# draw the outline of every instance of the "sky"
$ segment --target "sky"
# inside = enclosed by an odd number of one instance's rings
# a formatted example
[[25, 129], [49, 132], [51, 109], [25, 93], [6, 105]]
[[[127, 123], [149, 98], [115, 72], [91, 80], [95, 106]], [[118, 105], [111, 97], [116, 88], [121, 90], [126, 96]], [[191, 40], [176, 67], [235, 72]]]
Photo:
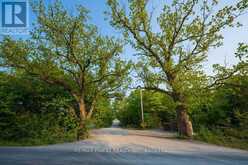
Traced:
[[[225, 29], [222, 33], [224, 37], [224, 42], [223, 46], [215, 49], [211, 49], [208, 54], [208, 61], [204, 62], [204, 69], [208, 74], [212, 74], [212, 65], [217, 63], [222, 64], [226, 63], [230, 66], [238, 62], [235, 58], [234, 54], [239, 42], [243, 42], [248, 43], [248, 14], [247, 14], [240, 17], [239, 20], [244, 26], [240, 28], [231, 28]], [[90, 23], [95, 24], [98, 28], [101, 34], [119, 37], [121, 36], [120, 32], [111, 27], [109, 23], [105, 18], [104, 11], [108, 11], [108, 7], [106, 4], [106, 0], [62, 0], [63, 4], [64, 4], [68, 11], [74, 13], [76, 9], [76, 5], [80, 4], [87, 8], [90, 12]], [[136, 57], [132, 56], [135, 54], [135, 50], [131, 48], [131, 46], [126, 45], [123, 52], [121, 55], [124, 59], [132, 59]], [[237, 2], [237, 0], [220, 0], [220, 7], [233, 3]], [[161, 7], [160, 3], [164, 0], [153, 0], [154, 4], [153, 7]], [[29, 16], [30, 24], [36, 19], [34, 15], [31, 10]], [[44, 0], [48, 4], [54, 2], [54, 0]], [[120, 0], [121, 4], [125, 2], [125, 0]], [[22, 36], [22, 38], [27, 38], [30, 36]], [[165, 2], [172, 1], [168, 0]]]

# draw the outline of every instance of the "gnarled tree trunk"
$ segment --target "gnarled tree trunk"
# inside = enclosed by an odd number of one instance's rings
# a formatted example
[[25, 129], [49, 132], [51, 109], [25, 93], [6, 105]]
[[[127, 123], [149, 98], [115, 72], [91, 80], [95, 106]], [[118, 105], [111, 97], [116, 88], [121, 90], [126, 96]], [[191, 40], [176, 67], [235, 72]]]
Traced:
[[83, 98], [80, 98], [79, 101], [79, 121], [80, 119], [79, 128], [77, 134], [77, 138], [78, 140], [83, 139], [87, 137], [88, 137], [88, 131], [86, 127], [86, 117], [87, 115], [85, 103]]
[[173, 96], [173, 98], [177, 105], [176, 107], [177, 119], [177, 123], [178, 131], [179, 135], [186, 136], [191, 138], [193, 135], [193, 131], [192, 124], [187, 113], [188, 108], [184, 97], [183, 94], [179, 93], [174, 93]]
[[83, 98], [80, 98], [79, 101], [79, 106], [80, 116], [80, 120], [82, 120], [86, 118], [86, 109], [85, 102]]
[[177, 120], [178, 130], [179, 134], [183, 136], [192, 137], [193, 135], [193, 131], [192, 124], [187, 113], [187, 107], [183, 104], [179, 104], [176, 108], [177, 116]]

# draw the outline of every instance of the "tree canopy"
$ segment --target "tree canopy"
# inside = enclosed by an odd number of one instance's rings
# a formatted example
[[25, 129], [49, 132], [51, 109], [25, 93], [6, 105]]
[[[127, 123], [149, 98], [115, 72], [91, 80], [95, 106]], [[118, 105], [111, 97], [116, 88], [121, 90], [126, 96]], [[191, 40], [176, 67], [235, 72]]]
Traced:
[[79, 118], [82, 120], [91, 117], [93, 111], [98, 97], [102, 95], [112, 97], [121, 87], [122, 82], [126, 81], [126, 75], [131, 64], [120, 59], [120, 55], [123, 45], [121, 41], [112, 37], [103, 36], [97, 31], [97, 27], [88, 22], [88, 10], [81, 6], [78, 6], [77, 14], [73, 15], [68, 12], [59, 1], [47, 7], [43, 4], [43, 0], [33, 4], [33, 8], [37, 16], [37, 21], [31, 33], [31, 38], [26, 40], [15, 40], [8, 37], [4, 38], [0, 47], [0, 65], [6, 67], [21, 70], [50, 84], [61, 86], [73, 96], [78, 103], [79, 110]]
[[[128, 1], [128, 9], [122, 7], [117, 0], [108, 0], [110, 21], [113, 26], [122, 31], [125, 38], [138, 52], [141, 58], [140, 62], [137, 66], [138, 73], [146, 89], [162, 92], [172, 97], [178, 105], [177, 111], [178, 113], [178, 125], [180, 134], [192, 136], [192, 131], [191, 124], [187, 116], [187, 93], [196, 85], [201, 87], [214, 85], [219, 81], [229, 78], [236, 70], [227, 72], [221, 76], [217, 76], [219, 79], [214, 79], [211, 85], [207, 84], [191, 83], [194, 82], [204, 82], [205, 77], [202, 70], [202, 62], [206, 60], [209, 49], [219, 47], [222, 43], [223, 37], [220, 32], [225, 28], [241, 25], [235, 19], [243, 14], [248, 6], [247, 0], [243, 0], [234, 5], [226, 6], [221, 9], [217, 10], [218, 1], [214, 0], [188, 0], [184, 1], [180, 0], [173, 0], [172, 3], [167, 2], [161, 3], [163, 5], [162, 10], [154, 20], [153, 13], [148, 10], [148, 6], [151, 1], [145, 0], [136, 0]], [[155, 25], [160, 30], [154, 30]]]

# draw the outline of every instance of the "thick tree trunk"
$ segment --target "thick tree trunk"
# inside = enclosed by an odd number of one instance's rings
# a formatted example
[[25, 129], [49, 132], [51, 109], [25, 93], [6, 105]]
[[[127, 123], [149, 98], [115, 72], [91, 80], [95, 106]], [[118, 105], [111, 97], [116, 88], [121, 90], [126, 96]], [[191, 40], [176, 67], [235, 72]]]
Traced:
[[95, 109], [96, 101], [97, 98], [94, 98], [91, 104], [90, 109], [86, 117], [88, 119], [90, 119], [92, 116], [94, 109]]
[[193, 135], [193, 131], [192, 124], [187, 113], [188, 108], [186, 103], [184, 95], [179, 92], [173, 94], [173, 98], [177, 105], [176, 107], [177, 119], [177, 126], [179, 135], [189, 137], [191, 138]]
[[80, 98], [78, 105], [79, 103], [79, 121], [80, 119], [79, 127], [77, 135], [77, 138], [78, 140], [83, 139], [87, 137], [88, 137], [88, 131], [86, 125], [86, 108], [85, 103], [83, 98]]
[[180, 104], [176, 107], [177, 115], [177, 120], [178, 130], [179, 134], [183, 136], [192, 137], [193, 135], [193, 131], [192, 124], [187, 113], [187, 108], [184, 104]]
[[85, 103], [83, 98], [80, 98], [79, 100], [79, 104], [80, 116], [80, 120], [82, 120], [86, 118], [86, 108]]

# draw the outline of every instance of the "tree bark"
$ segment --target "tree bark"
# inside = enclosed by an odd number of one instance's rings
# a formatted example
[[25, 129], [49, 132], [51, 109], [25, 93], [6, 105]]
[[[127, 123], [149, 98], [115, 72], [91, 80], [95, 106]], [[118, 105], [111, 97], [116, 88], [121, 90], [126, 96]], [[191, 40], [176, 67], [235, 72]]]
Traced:
[[177, 126], [179, 135], [189, 137], [191, 138], [193, 135], [193, 129], [192, 124], [187, 113], [188, 111], [187, 103], [186, 103], [184, 95], [181, 93], [173, 93], [173, 98], [176, 104], [177, 104], [176, 108], [177, 120]]
[[176, 107], [177, 115], [177, 121], [178, 131], [180, 135], [190, 137], [190, 139], [193, 135], [193, 131], [192, 124], [187, 113], [187, 107], [182, 103], [178, 103], [180, 104]]
[[79, 127], [77, 135], [77, 138], [78, 140], [86, 138], [88, 135], [88, 131], [86, 127], [86, 108], [85, 103], [83, 98], [80, 98], [79, 101], [79, 112], [80, 110], [79, 115]]
[[80, 98], [79, 100], [79, 104], [80, 116], [80, 120], [84, 120], [86, 117], [86, 109], [85, 102], [83, 98]]
[[86, 117], [88, 119], [90, 119], [92, 115], [95, 108], [96, 102], [96, 98], [94, 98], [91, 105], [90, 109]]

